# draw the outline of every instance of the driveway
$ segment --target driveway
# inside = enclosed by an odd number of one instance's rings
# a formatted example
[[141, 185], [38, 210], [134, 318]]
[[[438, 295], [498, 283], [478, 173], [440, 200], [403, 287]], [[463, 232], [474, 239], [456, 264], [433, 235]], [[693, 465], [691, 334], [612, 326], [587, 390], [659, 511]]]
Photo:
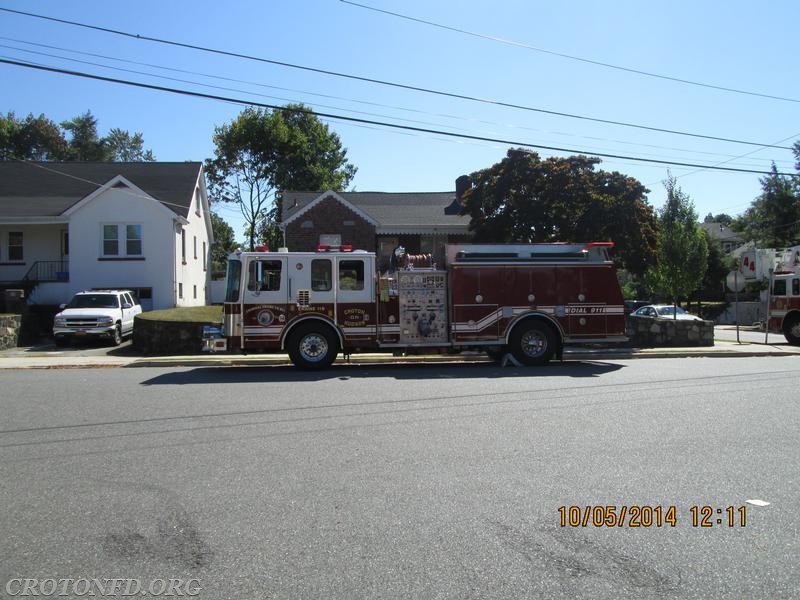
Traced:
[[126, 340], [119, 346], [113, 346], [104, 340], [88, 340], [83, 343], [74, 343], [66, 347], [56, 347], [52, 339], [46, 338], [31, 346], [8, 349], [0, 352], [0, 356], [12, 357], [39, 356], [90, 357], [115, 356], [137, 356], [141, 354], [133, 348], [131, 339]]

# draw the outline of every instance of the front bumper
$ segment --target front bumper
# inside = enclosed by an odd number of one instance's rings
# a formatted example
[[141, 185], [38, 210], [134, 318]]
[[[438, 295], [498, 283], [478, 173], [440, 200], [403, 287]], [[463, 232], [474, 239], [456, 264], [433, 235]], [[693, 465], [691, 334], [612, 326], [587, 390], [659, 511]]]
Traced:
[[53, 327], [53, 336], [56, 338], [62, 338], [73, 337], [77, 338], [86, 337], [113, 337], [116, 327], [114, 324], [109, 326], [87, 328], [83, 328]]
[[227, 340], [222, 329], [216, 327], [204, 326], [202, 337], [203, 344], [201, 348], [202, 352], [208, 352], [212, 353], [219, 352], [223, 352], [227, 351]]

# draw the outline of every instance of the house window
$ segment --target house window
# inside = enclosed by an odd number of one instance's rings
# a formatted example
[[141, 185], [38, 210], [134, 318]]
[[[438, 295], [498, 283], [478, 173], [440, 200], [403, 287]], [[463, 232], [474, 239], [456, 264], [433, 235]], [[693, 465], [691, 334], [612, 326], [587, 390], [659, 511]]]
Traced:
[[193, 285], [193, 298], [196, 299], [197, 299], [197, 286], [195, 285]]
[[118, 229], [117, 225], [103, 225], [103, 255], [108, 256], [115, 256], [119, 254], [119, 250]]
[[126, 225], [126, 254], [130, 256], [138, 256], [142, 255], [142, 226], [138, 224], [130, 225]]
[[194, 258], [196, 261], [198, 257], [197, 254], [197, 240], [196, 236], [193, 236], [193, 250]]
[[321, 234], [319, 237], [319, 245], [336, 246], [341, 246], [342, 242], [341, 235], [339, 234]]
[[206, 271], [207, 269], [207, 246], [205, 240], [202, 244], [203, 256], [202, 261], [203, 259], [203, 270]]
[[185, 230], [181, 230], [181, 248], [182, 264], [187, 264], [186, 257], [186, 234]]
[[142, 236], [142, 224], [104, 224], [102, 227], [102, 255], [109, 257], [139, 257], [143, 255]]
[[23, 232], [15, 232], [13, 231], [8, 233], [8, 261], [22, 261], [24, 256], [23, 251]]
[[178, 283], [178, 297], [179, 299], [183, 299], [183, 285], [182, 283]]

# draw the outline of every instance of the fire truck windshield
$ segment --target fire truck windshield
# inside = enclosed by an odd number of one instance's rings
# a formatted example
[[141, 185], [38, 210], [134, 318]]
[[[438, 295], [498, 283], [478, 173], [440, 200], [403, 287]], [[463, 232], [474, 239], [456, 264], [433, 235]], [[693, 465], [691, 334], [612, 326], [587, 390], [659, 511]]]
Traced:
[[240, 260], [232, 259], [228, 263], [228, 268], [226, 278], [227, 283], [226, 288], [225, 302], [238, 302], [239, 300], [241, 278], [242, 264]]

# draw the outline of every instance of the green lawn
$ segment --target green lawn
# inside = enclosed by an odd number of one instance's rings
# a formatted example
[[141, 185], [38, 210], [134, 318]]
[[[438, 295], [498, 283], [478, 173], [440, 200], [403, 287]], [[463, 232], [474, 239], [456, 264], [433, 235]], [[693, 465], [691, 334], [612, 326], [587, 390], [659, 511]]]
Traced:
[[151, 311], [145, 312], [140, 315], [140, 318], [149, 320], [175, 322], [212, 322], [217, 323], [222, 321], [222, 307], [217, 305], [214, 306], [185, 307]]

